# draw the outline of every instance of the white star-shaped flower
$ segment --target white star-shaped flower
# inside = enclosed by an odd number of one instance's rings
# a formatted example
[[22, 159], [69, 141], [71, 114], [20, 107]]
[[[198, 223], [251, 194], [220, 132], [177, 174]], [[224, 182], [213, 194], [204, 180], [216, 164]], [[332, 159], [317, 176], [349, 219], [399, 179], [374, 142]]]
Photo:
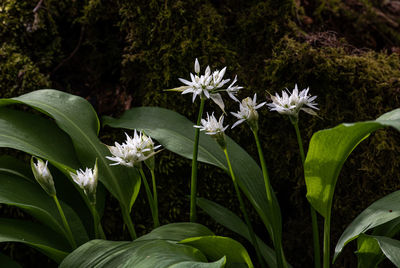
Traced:
[[314, 96], [308, 95], [309, 88], [302, 90], [299, 94], [297, 85], [296, 83], [294, 90], [291, 94], [286, 88], [286, 91], [282, 91], [282, 97], [277, 94], [275, 96], [271, 96], [273, 102], [268, 104], [267, 105], [271, 111], [276, 111], [281, 114], [284, 114], [298, 118], [298, 113], [302, 110], [312, 115], [317, 115], [312, 109], [318, 110], [317, 105], [314, 101], [318, 96]]
[[219, 92], [227, 92], [230, 97], [235, 100], [238, 101], [235, 96], [242, 87], [234, 84], [237, 82], [237, 76], [233, 81], [227, 88], [223, 88], [231, 79], [223, 79], [226, 71], [226, 66], [221, 70], [216, 70], [213, 73], [208, 65], [204, 74], [200, 75], [200, 65], [196, 57], [194, 66], [195, 74], [190, 73], [191, 81], [182, 78], [178, 78], [185, 86], [174, 89], [172, 90], [178, 91], [182, 91], [182, 95], [183, 94], [193, 93], [192, 101], [193, 103], [197, 96], [204, 97], [208, 99], [211, 98], [224, 112], [224, 104], [221, 96]]
[[206, 134], [211, 135], [215, 135], [224, 133], [224, 131], [229, 127], [227, 126], [224, 127], [223, 124], [224, 116], [221, 116], [217, 122], [213, 112], [211, 116], [207, 113], [207, 120], [203, 119], [201, 119], [201, 124], [203, 125], [199, 126], [196, 125], [193, 127], [201, 129], [199, 130], [201, 131], [205, 131]]
[[138, 133], [135, 129], [133, 138], [125, 133], [126, 137], [125, 143], [120, 144], [115, 141], [115, 146], [107, 146], [110, 152], [114, 156], [106, 156], [106, 158], [110, 160], [116, 162], [109, 165], [121, 165], [131, 167], [135, 166], [156, 154], [155, 150], [162, 146], [161, 145], [155, 146], [151, 138], [140, 132]]
[[232, 128], [244, 122], [244, 121], [248, 121], [251, 125], [253, 122], [251, 121], [257, 121], [258, 119], [258, 113], [256, 110], [260, 108], [266, 104], [266, 102], [263, 102], [257, 105], [256, 100], [257, 97], [255, 93], [253, 99], [249, 98], [251, 97], [244, 98], [240, 104], [240, 109], [237, 113], [231, 112], [231, 114], [235, 116], [239, 120], [233, 124]]

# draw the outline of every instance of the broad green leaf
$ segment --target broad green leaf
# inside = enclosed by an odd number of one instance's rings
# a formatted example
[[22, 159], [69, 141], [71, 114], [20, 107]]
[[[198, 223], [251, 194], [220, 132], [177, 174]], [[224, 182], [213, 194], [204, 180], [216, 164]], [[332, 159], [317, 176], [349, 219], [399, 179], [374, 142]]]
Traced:
[[195, 237], [187, 238], [179, 242], [181, 244], [189, 245], [200, 250], [206, 256], [208, 260], [212, 261], [216, 261], [220, 259], [225, 256], [226, 256], [228, 266], [233, 267], [242, 263], [246, 263], [249, 268], [254, 267], [249, 255], [245, 248], [238, 242], [232, 239], [227, 237], [215, 236], [203, 236], [199, 237]]
[[0, 242], [19, 242], [27, 244], [37, 249], [58, 263], [62, 261], [67, 255], [69, 250], [69, 246], [66, 241], [66, 239], [64, 239], [57, 233], [46, 227], [41, 224], [30, 222], [12, 219], [8, 219], [0, 218]]
[[[238, 216], [228, 209], [212, 201], [208, 200], [204, 198], [197, 198], [197, 205], [202, 209], [217, 222], [225, 227], [247, 239], [251, 244], [252, 242], [247, 226]], [[256, 235], [256, 238], [262, 255], [269, 267], [273, 268], [277, 266], [276, 260], [276, 256], [274, 250], [267, 245]], [[289, 267], [292, 267], [289, 263]]]
[[202, 267], [206, 268], [223, 267], [223, 262], [218, 263], [211, 263], [207, 265], [207, 259], [199, 250], [192, 247], [162, 240], [148, 240], [129, 242], [97, 240], [92, 240], [78, 248], [73, 252], [61, 263], [60, 268], [74, 267], [78, 268], [95, 267], [121, 267], [149, 268], [181, 267], [186, 263], [188, 268]]
[[[371, 237], [367, 236], [360, 235], [357, 239], [357, 244], [358, 248], [356, 253], [358, 257], [358, 268], [375, 268], [385, 257], [380, 248], [377, 241]], [[392, 237], [398, 233], [400, 229], [400, 216], [386, 223], [380, 225], [374, 228], [372, 234], [374, 236], [379, 236]]]
[[224, 257], [223, 257], [221, 259], [215, 262], [211, 263], [202, 263], [189, 261], [187, 262], [182, 262], [171, 266], [168, 268], [185, 268], [189, 267], [194, 268], [218, 268], [225, 267], [226, 262], [226, 258]]
[[358, 260], [358, 268], [376, 268], [380, 262], [384, 259], [384, 255], [380, 249], [378, 242], [373, 238], [368, 236], [360, 235], [357, 239], [357, 248], [358, 248], [356, 252]]
[[29, 166], [13, 157], [6, 155], [2, 155], [4, 156], [0, 156], [0, 172], [4, 172], [16, 175], [29, 181], [34, 181], [34, 179], [32, 176], [32, 172]]
[[[64, 132], [51, 120], [25, 112], [4, 108], [0, 108], [0, 147], [6, 147], [20, 150], [47, 160], [69, 177], [69, 172], [81, 167], [74, 150], [72, 142], [69, 136]], [[5, 157], [0, 163], [0, 170], [11, 172], [27, 178], [32, 178], [32, 172], [29, 166], [27, 170], [25, 165]], [[71, 192], [76, 190], [75, 184], [61, 176], [61, 180], [56, 181], [56, 188], [61, 182], [60, 196], [64, 196], [64, 192]], [[99, 187], [98, 194], [98, 203], [102, 204], [103, 200], [101, 187]], [[81, 203], [83, 199], [78, 197], [73, 199], [73, 202], [77, 202]], [[91, 224], [91, 219], [86, 223]], [[71, 200], [66, 198], [67, 202]], [[75, 193], [70, 196], [74, 197]], [[85, 213], [90, 216], [86, 211]]]
[[396, 191], [380, 199], [372, 204], [357, 216], [349, 226], [345, 230], [339, 239], [335, 249], [334, 261], [345, 245], [351, 241], [356, 238], [361, 234], [375, 227], [383, 224], [393, 220], [400, 217], [400, 191]]
[[197, 223], [185, 222], [181, 223], [173, 223], [161, 226], [153, 230], [149, 233], [138, 238], [134, 241], [157, 240], [169, 240], [173, 241], [178, 242], [185, 239], [190, 237], [205, 236], [211, 236], [215, 234], [203, 225]]
[[48, 160], [54, 165], [63, 170], [69, 170], [78, 168], [79, 164], [72, 145], [71, 139], [62, 131], [57, 127], [55, 123], [40, 116], [21, 111], [4, 108], [0, 108], [0, 147], [6, 147], [22, 151]]
[[[104, 157], [110, 154], [105, 145], [101, 143], [97, 136], [100, 127], [98, 118], [92, 106], [83, 98], [55, 90], [47, 89], [35, 91], [12, 99], [0, 99], [0, 105], [6, 105], [18, 103], [25, 104], [34, 108], [53, 118], [58, 126], [69, 135], [71, 139], [79, 159], [84, 167], [92, 167], [96, 158], [98, 158], [99, 175], [99, 179], [106, 187], [119, 201], [125, 208], [131, 208], [137, 196], [139, 189], [139, 177], [135, 169], [130, 169], [123, 167], [110, 167], [108, 160]], [[35, 130], [39, 129], [35, 121], [32, 127]], [[48, 139], [48, 134], [42, 137]], [[57, 146], [52, 149], [57, 151]], [[53, 139], [59, 138], [54, 135]]]
[[[19, 207], [27, 212], [59, 234], [66, 234], [63, 225], [62, 221], [57, 208], [52, 198], [46, 194], [44, 190], [37, 184], [11, 174], [0, 174], [0, 203]], [[67, 218], [76, 241], [79, 245], [88, 241], [88, 237], [80, 219], [70, 207], [61, 201], [61, 205]]]
[[9, 257], [1, 253], [0, 254], [0, 265], [1, 267], [12, 268], [21, 268], [23, 267]]
[[400, 131], [400, 108], [383, 115], [374, 121], [359, 122], [350, 124], [341, 124], [336, 127], [316, 132], [311, 139], [308, 152], [305, 163], [305, 177], [307, 188], [307, 197], [312, 206], [325, 218], [330, 214], [335, 186], [341, 169], [345, 161], [349, 155], [359, 143], [367, 137], [370, 133], [386, 126], [391, 126]]
[[386, 237], [380, 236], [375, 236], [362, 234], [361, 236], [364, 236], [368, 238], [376, 240], [380, 248], [383, 253], [392, 263], [396, 265], [396, 267], [400, 267], [400, 253], [399, 255], [400, 249], [400, 241]]
[[[182, 115], [170, 110], [157, 107], [139, 107], [125, 112], [120, 119], [114, 119], [110, 117], [104, 117], [104, 124], [108, 125], [115, 128], [138, 129], [143, 130], [167, 149], [184, 157], [191, 159], [194, 141], [194, 132], [193, 123]], [[278, 203], [274, 194], [274, 207], [272, 210], [268, 205], [262, 171], [256, 162], [237, 144], [227, 136], [227, 146], [229, 154], [231, 158], [232, 165], [240, 187], [255, 208], [270, 233], [274, 233], [280, 240], [282, 234], [281, 217]], [[224, 154], [223, 152], [212, 138], [202, 133], [200, 134], [199, 153], [198, 160], [221, 168], [227, 172], [227, 166]], [[271, 220], [273, 216], [276, 220]], [[273, 228], [272, 221], [275, 225]]]

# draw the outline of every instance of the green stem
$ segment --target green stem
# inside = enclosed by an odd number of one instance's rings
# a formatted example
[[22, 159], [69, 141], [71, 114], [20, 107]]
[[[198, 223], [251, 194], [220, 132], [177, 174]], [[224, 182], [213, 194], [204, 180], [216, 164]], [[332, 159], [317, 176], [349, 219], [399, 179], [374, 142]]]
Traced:
[[95, 204], [92, 204], [91, 206], [91, 210], [93, 218], [94, 226], [95, 238], [100, 238], [106, 240], [106, 238], [100, 222], [100, 217], [97, 212]]
[[246, 224], [247, 224], [249, 233], [252, 241], [253, 246], [254, 245], [259, 263], [264, 267], [264, 263], [258, 244], [255, 234], [248, 216], [243, 200], [240, 193], [240, 190], [237, 183], [231, 164], [228, 153], [226, 148], [225, 147], [224, 151], [228, 165], [231, 176], [233, 183], [240, 205], [241, 210], [244, 216]]
[[154, 170], [150, 170], [152, 178], [153, 194], [154, 207], [155, 213], [157, 216], [157, 224], [156, 222], [155, 227], [157, 227], [161, 224], [159, 223], [158, 206], [158, 199], [156, 183]]
[[107, 239], [101, 224], [99, 221], [99, 228], [100, 238], [106, 240]]
[[[200, 129], [199, 128], [195, 128], [195, 137], [193, 151], [192, 165], [191, 178], [191, 187], [190, 208], [190, 222], [196, 222], [197, 218], [196, 209], [197, 184], [197, 164], [198, 150]], [[196, 125], [200, 125], [202, 117], [205, 101], [204, 97], [201, 97], [201, 101]]]
[[129, 210], [125, 208], [125, 207], [121, 205], [121, 209], [124, 221], [127, 226], [129, 232], [132, 239], [133, 240], [135, 240], [137, 237], [132, 220], [130, 216]]
[[323, 257], [323, 268], [329, 268], [330, 266], [330, 226], [331, 216], [331, 212], [329, 211], [324, 221], [324, 238]]
[[[317, 216], [315, 209], [310, 204], [310, 208], [312, 223], [313, 235], [314, 257], [314, 267], [316, 268], [320, 268], [321, 266], [320, 248], [319, 235], [318, 227]], [[304, 168], [305, 159], [305, 155], [300, 132], [298, 125], [298, 121], [296, 120], [292, 120], [292, 123], [295, 129], [299, 147], [302, 163]]]
[[75, 249], [77, 246], [75, 241], [71, 230], [64, 213], [62, 208], [56, 195], [52, 195], [53, 199], [55, 202], [58, 209], [60, 215], [62, 219], [63, 224], [67, 234], [67, 238], [69, 241], [69, 242], [73, 249]]
[[[261, 145], [258, 135], [258, 133], [256, 129], [252, 129], [255, 139], [258, 151], [260, 161], [262, 169], [263, 175], [266, 191], [268, 202], [272, 212], [273, 210], [274, 207], [272, 193], [272, 189], [270, 183], [268, 172], [265, 159], [264, 156]], [[277, 263], [278, 267], [287, 267], [286, 261], [285, 260], [284, 253], [280, 237], [276, 237], [276, 233], [275, 230], [271, 230], [273, 231], [272, 237], [276, 253], [276, 255]], [[275, 221], [275, 214], [273, 218], [272, 220]]]
[[142, 167], [140, 167], [139, 170], [144, 184], [147, 197], [152, 215], [154, 227], [155, 228], [159, 226], [158, 214], [157, 216], [154, 206], [154, 200], [148, 183], [145, 175], [143, 171]]

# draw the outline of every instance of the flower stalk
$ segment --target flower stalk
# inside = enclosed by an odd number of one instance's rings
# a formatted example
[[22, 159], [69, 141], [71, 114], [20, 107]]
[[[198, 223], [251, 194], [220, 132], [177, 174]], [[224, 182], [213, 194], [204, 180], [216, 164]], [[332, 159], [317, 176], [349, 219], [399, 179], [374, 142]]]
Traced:
[[77, 248], [77, 245], [74, 238], [71, 230], [64, 213], [62, 208], [56, 195], [52, 195], [53, 199], [56, 204], [58, 210], [60, 215], [65, 229], [67, 234], [67, 238], [73, 249]]
[[[252, 130], [256, 143], [257, 148], [262, 169], [265, 187], [266, 189], [267, 198], [269, 206], [273, 212], [274, 205], [273, 203], [272, 188], [270, 182], [267, 168], [264, 156], [259, 138], [257, 129], [252, 129]], [[282, 238], [278, 237], [275, 231], [273, 231], [272, 237], [274, 246], [276, 253], [276, 258], [278, 267], [287, 267], [287, 264], [285, 258], [282, 244], [281, 239]], [[272, 217], [272, 221], [276, 221], [276, 217]], [[272, 225], [277, 226], [277, 224], [275, 223]]]
[[95, 238], [99, 239], [103, 239], [106, 240], [106, 237], [100, 222], [100, 217], [98, 213], [95, 205], [90, 205], [90, 209], [93, 217], [93, 221], [94, 227]]
[[[198, 169], [197, 171], [198, 161], [197, 162], [198, 154], [198, 150], [200, 134], [200, 129], [196, 128], [195, 129], [195, 135], [193, 151], [192, 163], [191, 178], [191, 185], [190, 206], [190, 222], [196, 222], [197, 220], [196, 204], [197, 190], [197, 175]], [[205, 98], [201, 97], [201, 101], [199, 110], [198, 114], [197, 125], [200, 125], [204, 108], [205, 102]]]
[[156, 227], [160, 226], [159, 220], [158, 203], [157, 186], [156, 187], [155, 173], [153, 169], [150, 169], [152, 179], [153, 195], [154, 207], [155, 215], [157, 215], [157, 225], [155, 222], [155, 225]]
[[[317, 216], [315, 209], [310, 204], [310, 208], [312, 223], [313, 236], [314, 256], [314, 267], [316, 268], [320, 268], [321, 266], [320, 248], [319, 235]], [[298, 125], [298, 118], [296, 117], [297, 118], [290, 117], [290, 119], [295, 129], [296, 134], [298, 143], [303, 167], [304, 167], [305, 159], [305, 155], [300, 131]], [[325, 245], [326, 247], [325, 242], [324, 245], [324, 263], [325, 263]], [[329, 249], [328, 251], [328, 260], [329, 258]], [[325, 230], [324, 232], [324, 240], [325, 238]], [[325, 264], [324, 265], [324, 268], [325, 268]]]
[[128, 209], [122, 205], [121, 206], [122, 211], [123, 219], [126, 225], [132, 239], [133, 240], [135, 240], [137, 237], [132, 220], [131, 218], [129, 209]]
[[[153, 197], [148, 183], [142, 167], [140, 167], [139, 170], [145, 189], [149, 204], [153, 219], [153, 223], [155, 229], [157, 227], [160, 225], [159, 222], [158, 213], [156, 209], [154, 208], [156, 207], [155, 200]], [[153, 184], [154, 186], [154, 181]]]
[[248, 216], [247, 209], [246, 211], [245, 205], [241, 196], [240, 190], [236, 180], [236, 178], [232, 168], [227, 149], [225, 147], [223, 150], [227, 161], [229, 170], [235, 190], [238, 200], [239, 200], [240, 208], [244, 216], [247, 227], [253, 244], [255, 248], [258, 260], [260, 264], [264, 267], [264, 261], [262, 257], [261, 253], [255, 234]]

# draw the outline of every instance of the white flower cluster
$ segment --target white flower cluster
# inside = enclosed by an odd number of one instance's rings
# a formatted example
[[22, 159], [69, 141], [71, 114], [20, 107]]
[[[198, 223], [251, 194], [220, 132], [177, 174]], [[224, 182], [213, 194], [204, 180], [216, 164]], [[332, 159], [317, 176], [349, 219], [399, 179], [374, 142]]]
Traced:
[[[273, 102], [268, 104], [267, 105], [271, 111], [276, 111], [281, 114], [285, 114], [297, 119], [300, 109], [312, 115], [317, 115], [312, 109], [318, 109], [315, 102], [316, 96], [312, 96], [308, 95], [309, 88], [303, 90], [299, 93], [297, 85], [296, 84], [292, 94], [288, 90], [282, 92], [282, 98], [277, 94], [272, 97]], [[232, 112], [230, 113], [238, 119], [233, 125], [232, 128], [246, 121], [254, 131], [258, 129], [258, 113], [256, 110], [260, 108], [266, 104], [266, 101], [259, 104], [256, 103], [257, 97], [255, 93], [253, 98], [248, 97], [242, 100], [240, 104], [240, 109], [237, 113]], [[194, 126], [210, 135], [214, 135], [223, 133], [227, 127], [223, 127], [223, 116], [217, 121], [213, 113], [210, 117], [207, 113], [207, 119], [202, 119], [201, 122], [202, 126]], [[303, 107], [305, 106], [310, 108]]]
[[211, 98], [216, 104], [220, 106], [223, 111], [224, 107], [224, 104], [221, 96], [218, 92], [226, 91], [231, 98], [237, 101], [235, 95], [239, 90], [244, 88], [234, 84], [238, 81], [236, 76], [231, 84], [227, 88], [223, 88], [231, 79], [223, 79], [226, 71], [226, 66], [221, 70], [215, 70], [213, 73], [208, 65], [204, 74], [200, 75], [200, 64], [196, 58], [194, 67], [195, 71], [195, 74], [190, 73], [191, 81], [181, 78], [178, 79], [185, 85], [182, 90], [182, 94], [193, 93], [192, 101], [194, 101], [198, 95], [207, 98]]
[[258, 120], [258, 113], [256, 110], [260, 108], [266, 104], [266, 102], [263, 102], [257, 105], [256, 100], [257, 97], [255, 93], [253, 99], [249, 98], [251, 97], [244, 98], [240, 104], [240, 109], [237, 113], [231, 112], [231, 114], [235, 116], [239, 120], [231, 127], [233, 128], [238, 125], [245, 121], [250, 122], [248, 123], [255, 122]]
[[95, 204], [96, 200], [96, 191], [98, 180], [98, 175], [97, 160], [94, 169], [88, 168], [84, 170], [80, 169], [75, 171], [75, 173], [71, 172], [70, 171], [70, 175], [73, 180], [80, 188], [84, 190], [84, 193], [88, 196], [89, 200], [92, 204]]
[[157, 152], [154, 151], [162, 145], [155, 146], [151, 138], [140, 132], [138, 133], [135, 129], [133, 138], [125, 133], [126, 137], [125, 143], [120, 144], [115, 141], [115, 146], [107, 146], [110, 152], [113, 156], [111, 157], [107, 156], [108, 160], [116, 162], [110, 165], [122, 165], [130, 167], [136, 166], [141, 162], [151, 157]]
[[[298, 118], [298, 113], [302, 110], [312, 115], [317, 115], [312, 109], [319, 109], [315, 106], [318, 104], [313, 101], [318, 97], [314, 96], [308, 95], [309, 88], [302, 90], [299, 94], [298, 90], [297, 83], [292, 93], [287, 90], [282, 92], [282, 97], [277, 94], [275, 96], [271, 96], [273, 102], [268, 104], [267, 105], [271, 111], [276, 111], [281, 114], [284, 114]], [[308, 106], [309, 108], [303, 107]]]

